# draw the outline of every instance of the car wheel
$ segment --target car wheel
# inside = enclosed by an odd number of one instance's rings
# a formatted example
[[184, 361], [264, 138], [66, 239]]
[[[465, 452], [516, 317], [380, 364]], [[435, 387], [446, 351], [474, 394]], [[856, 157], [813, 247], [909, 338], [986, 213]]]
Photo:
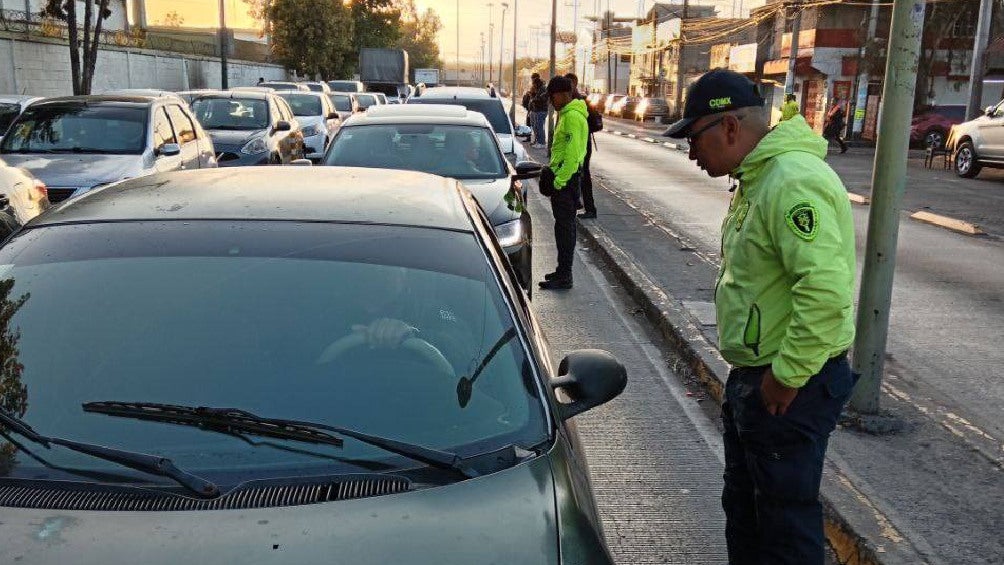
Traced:
[[978, 160], [973, 145], [969, 140], [961, 144], [956, 151], [954, 161], [956, 171], [959, 176], [965, 178], [972, 178], [978, 175], [982, 167]]
[[923, 148], [933, 147], [939, 149], [943, 148], [945, 143], [945, 134], [940, 128], [932, 128], [925, 133], [923, 139]]

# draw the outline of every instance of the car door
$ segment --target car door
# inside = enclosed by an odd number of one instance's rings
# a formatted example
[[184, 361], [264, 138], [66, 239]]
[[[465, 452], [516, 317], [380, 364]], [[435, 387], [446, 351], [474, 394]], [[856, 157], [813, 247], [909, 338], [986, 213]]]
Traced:
[[181, 169], [197, 169], [201, 168], [199, 145], [195, 127], [192, 121], [178, 104], [169, 104], [164, 106], [173, 128], [178, 143], [181, 149]]
[[153, 115], [152, 124], [153, 142], [152, 146], [154, 157], [154, 169], [158, 172], [174, 171], [182, 168], [182, 154], [166, 155], [162, 153], [165, 144], [176, 144], [177, 140], [171, 124], [166, 112], [163, 107], [154, 107], [152, 111]]
[[1004, 160], [1004, 101], [1000, 101], [993, 109], [991, 113], [983, 118], [979, 125], [979, 138], [975, 147], [976, 153], [981, 159]]

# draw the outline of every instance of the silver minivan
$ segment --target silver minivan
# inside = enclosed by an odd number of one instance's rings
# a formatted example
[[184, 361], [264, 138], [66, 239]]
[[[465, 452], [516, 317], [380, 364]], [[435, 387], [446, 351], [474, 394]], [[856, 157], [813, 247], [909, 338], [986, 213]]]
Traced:
[[104, 96], [77, 96], [49, 99], [32, 104], [13, 123], [0, 145], [0, 155], [9, 165], [26, 169], [47, 185], [50, 202], [57, 202], [105, 184], [158, 172], [216, 167], [216, 160], [212, 141], [183, 100], [175, 96], [108, 95]]

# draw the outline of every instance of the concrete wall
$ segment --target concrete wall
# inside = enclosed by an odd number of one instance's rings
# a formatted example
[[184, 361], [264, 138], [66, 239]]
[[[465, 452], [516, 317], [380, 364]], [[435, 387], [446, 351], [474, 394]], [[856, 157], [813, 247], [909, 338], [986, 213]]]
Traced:
[[[218, 59], [136, 49], [124, 49], [103, 46], [99, 51], [92, 91], [96, 93], [115, 88], [154, 88], [168, 90], [180, 90], [194, 88], [218, 88], [220, 84], [220, 64]], [[0, 37], [0, 93], [24, 93], [42, 96], [72, 95], [72, 87], [68, 47], [62, 43]], [[280, 66], [229, 60], [228, 69], [229, 86], [253, 86], [261, 76], [267, 79], [286, 79], [288, 73]]]

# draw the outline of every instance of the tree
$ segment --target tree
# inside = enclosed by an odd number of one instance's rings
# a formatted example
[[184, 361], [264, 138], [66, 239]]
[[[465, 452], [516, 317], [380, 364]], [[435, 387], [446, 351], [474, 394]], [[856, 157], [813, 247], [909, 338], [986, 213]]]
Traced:
[[351, 3], [352, 17], [354, 25], [354, 44], [357, 50], [366, 47], [392, 47], [399, 40], [401, 32], [400, 28], [401, 12], [397, 0], [353, 0]]
[[353, 22], [349, 9], [339, 0], [273, 0], [269, 2], [252, 6], [252, 14], [264, 23], [264, 31], [269, 37], [273, 53], [281, 64], [299, 74], [309, 76], [320, 75], [324, 78], [348, 76], [355, 63], [355, 49], [352, 43]]
[[166, 27], [173, 27], [177, 28], [181, 27], [184, 23], [184, 17], [180, 15], [177, 11], [171, 11], [166, 13], [163, 20], [160, 24]]
[[939, 58], [939, 51], [947, 51], [947, 61], [944, 61], [944, 76], [950, 74], [951, 63], [956, 56], [955, 51], [959, 50], [971, 52], [973, 40], [971, 36], [955, 37], [953, 31], [959, 23], [972, 22], [970, 29], [975, 30], [979, 6], [979, 0], [953, 0], [955, 1], [928, 3], [918, 66], [918, 74], [915, 88], [914, 109], [917, 110], [930, 103], [933, 95], [934, 64]]
[[411, 69], [420, 68], [438, 68], [442, 67], [438, 42], [438, 34], [442, 27], [442, 23], [436, 12], [430, 8], [423, 13], [419, 14], [413, 0], [403, 0], [400, 4], [401, 17], [400, 36], [394, 47], [406, 50], [409, 54], [409, 64]]
[[[78, 0], [47, 0], [41, 14], [45, 17], [52, 17], [67, 22], [71, 72], [74, 95], [90, 94], [99, 44], [103, 23], [111, 14], [109, 7], [110, 0], [83, 0], [84, 13], [82, 19], [77, 17]], [[80, 39], [80, 31], [84, 32], [82, 45]]]

